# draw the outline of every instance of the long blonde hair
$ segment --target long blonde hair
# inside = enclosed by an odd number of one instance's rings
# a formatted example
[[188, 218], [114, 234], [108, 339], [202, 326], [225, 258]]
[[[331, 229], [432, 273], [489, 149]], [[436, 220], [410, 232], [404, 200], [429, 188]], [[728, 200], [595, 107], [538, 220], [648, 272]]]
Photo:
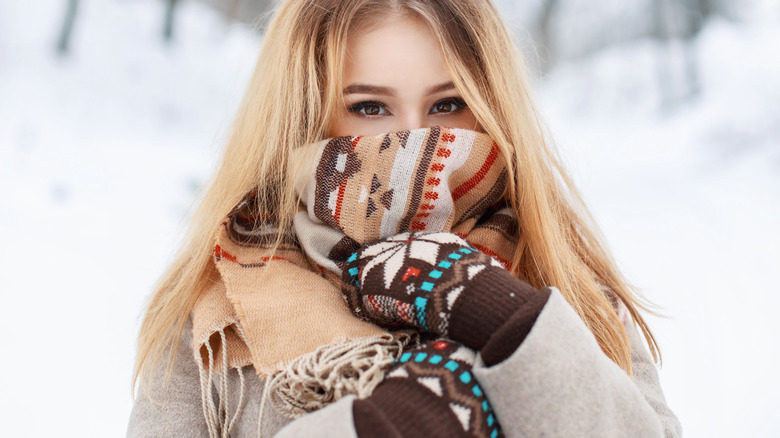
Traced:
[[576, 188], [566, 173], [531, 98], [525, 65], [494, 5], [484, 0], [289, 0], [280, 5], [265, 34], [261, 52], [219, 166], [202, 195], [184, 241], [174, 261], [160, 279], [148, 304], [140, 331], [132, 388], [140, 377], [145, 388], [151, 380], [151, 371], [164, 354], [175, 355], [182, 330], [198, 296], [211, 281], [220, 281], [211, 257], [219, 224], [248, 192], [260, 197], [265, 214], [275, 215], [282, 231], [289, 225], [298, 201], [286, 170], [291, 150], [327, 137], [328, 123], [338, 111], [343, 111], [341, 81], [346, 42], [351, 32], [394, 14], [412, 14], [426, 22], [438, 39], [452, 78], [482, 127], [499, 145], [509, 167], [509, 200], [518, 217], [522, 236], [513, 258], [512, 273], [538, 287], [555, 285], [590, 329], [606, 355], [631, 375], [631, 357], [627, 336], [615, 309], [617, 300], [623, 303], [644, 335], [655, 359], [659, 358], [657, 345], [638, 309], [650, 310], [619, 272]]

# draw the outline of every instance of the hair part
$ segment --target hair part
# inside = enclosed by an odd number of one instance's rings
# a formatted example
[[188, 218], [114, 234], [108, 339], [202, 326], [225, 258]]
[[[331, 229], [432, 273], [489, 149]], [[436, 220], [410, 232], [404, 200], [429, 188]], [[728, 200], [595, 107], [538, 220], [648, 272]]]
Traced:
[[212, 260], [214, 242], [221, 223], [239, 201], [250, 192], [260, 199], [261, 214], [275, 216], [281, 233], [289, 227], [298, 204], [291, 175], [287, 172], [291, 150], [326, 138], [329, 124], [343, 108], [342, 73], [349, 36], [394, 14], [412, 15], [426, 22], [438, 40], [452, 78], [483, 130], [497, 142], [507, 163], [510, 176], [507, 197], [518, 218], [522, 237], [512, 260], [512, 273], [536, 287], [556, 286], [592, 332], [605, 354], [631, 375], [631, 353], [626, 332], [615, 310], [618, 300], [624, 304], [645, 338], [656, 361], [661, 359], [657, 344], [639, 309], [654, 313], [618, 270], [597, 227], [563, 165], [529, 93], [528, 74], [510, 34], [492, 3], [482, 0], [291, 0], [281, 3], [267, 30], [256, 66], [216, 171], [200, 195], [182, 247], [155, 287], [143, 317], [132, 383], [133, 394], [139, 377], [145, 390], [161, 357], [170, 357], [165, 379], [170, 375], [182, 329], [200, 293], [213, 281], [221, 281]]

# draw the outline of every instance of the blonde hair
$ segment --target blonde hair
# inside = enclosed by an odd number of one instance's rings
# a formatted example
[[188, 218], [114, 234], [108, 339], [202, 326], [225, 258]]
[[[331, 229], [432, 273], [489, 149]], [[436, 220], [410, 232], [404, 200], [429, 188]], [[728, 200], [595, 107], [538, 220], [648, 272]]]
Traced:
[[212, 260], [213, 246], [220, 223], [248, 192], [259, 196], [264, 213], [277, 217], [280, 231], [288, 227], [298, 202], [286, 167], [292, 150], [326, 137], [329, 123], [338, 111], [343, 111], [341, 75], [347, 39], [352, 31], [395, 14], [410, 14], [426, 22], [438, 39], [452, 78], [485, 132], [497, 142], [508, 163], [510, 175], [508, 198], [518, 217], [522, 236], [512, 262], [513, 273], [538, 288], [554, 284], [590, 329], [606, 355], [631, 375], [631, 356], [627, 336], [615, 309], [618, 300], [623, 303], [644, 335], [656, 361], [659, 357], [657, 345], [639, 310], [651, 311], [619, 272], [576, 188], [564, 169], [531, 98], [525, 67], [506, 27], [492, 4], [484, 0], [289, 0], [280, 5], [267, 30], [257, 64], [218, 167], [199, 202], [181, 250], [157, 284], [142, 321], [132, 384], [145, 374], [144, 387], [151, 381], [151, 371], [165, 354], [170, 354], [169, 375], [182, 330], [198, 296], [211, 281], [220, 281]]

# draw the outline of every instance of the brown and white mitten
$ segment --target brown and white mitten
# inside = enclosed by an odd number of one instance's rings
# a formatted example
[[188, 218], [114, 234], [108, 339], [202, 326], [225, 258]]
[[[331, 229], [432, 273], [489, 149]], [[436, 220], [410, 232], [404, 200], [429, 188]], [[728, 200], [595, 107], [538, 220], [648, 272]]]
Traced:
[[520, 344], [529, 332], [550, 294], [550, 288], [538, 290], [509, 273], [500, 262], [474, 248], [464, 239], [452, 233], [443, 232], [427, 233], [402, 233], [363, 247], [349, 257], [343, 274], [348, 302], [356, 314], [375, 323], [389, 327], [411, 326], [420, 330], [457, 341], [481, 353], [484, 361], [489, 364], [500, 362], [511, 354]]
[[471, 371], [476, 355], [474, 351], [457, 343], [439, 338], [426, 341], [416, 348], [404, 353], [389, 371], [385, 379], [368, 398], [355, 400], [353, 407], [353, 415], [356, 432], [359, 438], [368, 437], [388, 438], [393, 437], [471, 437], [496, 438], [503, 435], [490, 403]]

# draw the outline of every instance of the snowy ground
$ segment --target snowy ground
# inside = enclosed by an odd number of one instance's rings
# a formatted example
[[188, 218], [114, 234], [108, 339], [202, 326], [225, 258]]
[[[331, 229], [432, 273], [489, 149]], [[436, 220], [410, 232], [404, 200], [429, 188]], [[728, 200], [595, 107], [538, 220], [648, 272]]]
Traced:
[[[170, 258], [195, 191], [208, 174], [256, 56], [258, 41], [248, 30], [230, 26], [206, 11], [185, 1], [179, 17], [178, 39], [166, 47], [159, 42], [163, 6], [153, 0], [84, 2], [76, 26], [72, 56], [60, 60], [52, 52], [64, 2], [0, 0], [0, 253], [0, 329], [5, 334], [0, 375], [0, 410], [8, 436], [122, 436], [132, 404], [129, 381], [141, 308], [154, 281]], [[656, 68], [662, 48], [648, 41], [637, 41], [558, 68], [538, 86], [539, 99], [567, 161], [626, 275], [671, 318], [650, 320], [665, 355], [661, 379], [670, 404], [682, 419], [687, 437], [777, 436], [780, 431], [780, 379], [773, 374], [780, 323], [775, 316], [780, 276], [780, 92], [780, 25], [755, 22], [749, 26], [713, 21], [698, 40], [702, 70], [702, 96], [670, 112], [660, 112]]]

